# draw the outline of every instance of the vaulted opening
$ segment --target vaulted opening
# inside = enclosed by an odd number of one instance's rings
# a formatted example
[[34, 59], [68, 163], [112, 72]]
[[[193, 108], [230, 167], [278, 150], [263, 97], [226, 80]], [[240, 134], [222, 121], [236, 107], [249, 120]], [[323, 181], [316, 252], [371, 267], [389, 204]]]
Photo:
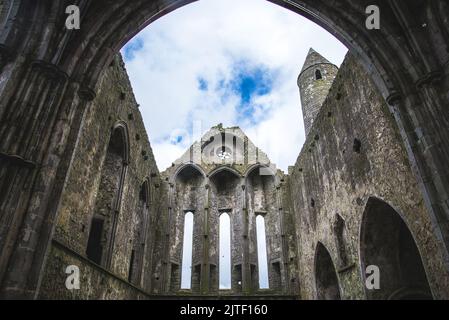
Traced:
[[368, 299], [390, 299], [394, 300], [427, 299], [432, 299], [432, 295], [420, 254], [410, 230], [397, 211], [384, 201], [376, 198], [370, 198], [366, 206], [362, 224], [360, 244], [360, 253], [362, 265], [362, 271], [371, 265], [377, 266], [380, 271], [380, 289], [376, 290], [365, 289]]
[[334, 264], [330, 255], [328, 251], [323, 244], [319, 243], [316, 248], [315, 259], [315, 269], [316, 291], [317, 299], [322, 300], [341, 300], [338, 278]]
[[126, 127], [118, 125], [113, 131], [107, 149], [106, 156], [103, 162], [102, 166], [100, 182], [88, 240], [86, 252], [87, 257], [98, 264], [108, 268], [110, 265], [112, 257], [117, 226], [121, 203], [121, 199], [123, 187], [128, 159], [128, 153], [127, 148], [128, 144]]

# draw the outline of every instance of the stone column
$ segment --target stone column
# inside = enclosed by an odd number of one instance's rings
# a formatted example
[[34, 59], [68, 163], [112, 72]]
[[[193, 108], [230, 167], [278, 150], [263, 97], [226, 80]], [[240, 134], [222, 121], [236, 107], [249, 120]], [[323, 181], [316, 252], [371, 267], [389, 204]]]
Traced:
[[56, 65], [43, 61], [33, 61], [25, 68], [23, 76], [8, 101], [2, 101], [7, 107], [1, 116], [0, 140], [0, 176], [7, 174], [11, 177], [2, 181], [0, 188], [5, 191], [0, 198], [0, 206], [4, 218], [11, 217], [7, 230], [0, 230], [6, 241], [1, 245], [0, 269], [1, 285], [0, 294], [1, 298], [32, 298], [36, 296], [47, 251], [49, 247], [62, 191], [76, 144], [79, 129], [88, 103], [96, 97], [93, 91], [88, 89], [90, 94], [85, 94], [78, 83], [69, 80], [69, 76]]
[[169, 182], [168, 187], [169, 187], [168, 192], [168, 198], [167, 223], [165, 227], [163, 249], [164, 254], [162, 260], [162, 272], [163, 278], [161, 282], [162, 286], [161, 291], [168, 294], [170, 288], [169, 281], [171, 281], [170, 276], [170, 237], [172, 221], [173, 212], [174, 184]]
[[287, 231], [286, 233], [287, 227], [285, 224], [284, 210], [282, 198], [283, 190], [283, 186], [281, 181], [276, 187], [275, 195], [276, 199], [276, 208], [278, 212], [279, 221], [280, 225], [282, 246], [281, 251], [282, 249], [281, 257], [282, 261], [283, 271], [281, 278], [282, 288], [283, 293], [290, 293], [289, 260], [288, 254], [289, 252], [288, 248]]
[[250, 262], [249, 251], [249, 216], [247, 198], [247, 192], [246, 179], [242, 177], [241, 189], [242, 195], [241, 214], [243, 226], [242, 231], [242, 244], [243, 248], [242, 271], [242, 290], [243, 294], [250, 294], [252, 285], [251, 276]]
[[206, 193], [204, 210], [203, 231], [203, 251], [201, 269], [201, 277], [200, 290], [201, 294], [205, 294], [209, 293], [211, 284], [210, 281], [210, 265], [209, 256], [210, 240], [209, 236], [210, 232], [209, 224], [210, 208], [210, 191], [209, 178], [206, 178], [205, 189], [205, 195]]

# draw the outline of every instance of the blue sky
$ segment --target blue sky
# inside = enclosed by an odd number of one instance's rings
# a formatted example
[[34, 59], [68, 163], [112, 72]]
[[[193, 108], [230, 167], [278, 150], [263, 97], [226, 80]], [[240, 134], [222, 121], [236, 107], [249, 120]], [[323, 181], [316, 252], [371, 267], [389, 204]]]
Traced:
[[280, 169], [286, 171], [289, 165], [293, 165], [304, 141], [304, 133], [300, 101], [296, 80], [309, 48], [313, 47], [335, 64], [340, 65], [347, 51], [345, 47], [328, 33], [303, 17], [264, 0], [200, 0], [179, 9], [159, 19], [151, 24], [130, 41], [122, 50], [125, 62], [136, 97], [141, 109], [159, 169], [163, 171], [184, 152], [200, 133], [192, 133], [194, 126], [200, 124], [202, 133], [220, 122], [227, 126], [240, 126], [254, 143], [260, 147]]

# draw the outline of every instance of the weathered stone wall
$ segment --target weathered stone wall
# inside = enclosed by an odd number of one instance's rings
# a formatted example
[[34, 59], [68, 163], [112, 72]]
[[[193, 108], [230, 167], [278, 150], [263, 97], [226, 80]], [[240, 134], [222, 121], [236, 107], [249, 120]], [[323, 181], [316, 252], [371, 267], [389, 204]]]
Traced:
[[[100, 299], [109, 300], [121, 300], [126, 299], [133, 300], [148, 299], [151, 297], [140, 289], [131, 285], [123, 279], [107, 271], [74, 252], [58, 244], [53, 244], [51, 248], [47, 265], [38, 299], [53, 300], [68, 300], [72, 299], [83, 300], [96, 300]], [[80, 290], [67, 290], [64, 284], [69, 275], [64, 272], [69, 265], [75, 265], [79, 267], [80, 275]]]
[[[239, 127], [225, 128], [219, 125], [206, 132], [199, 142], [195, 142], [172, 166], [162, 173], [165, 188], [168, 192], [170, 217], [167, 248], [169, 264], [175, 272], [167, 271], [169, 291], [179, 294], [196, 294], [199, 290], [203, 294], [235, 295], [242, 294], [271, 294], [290, 293], [286, 283], [290, 281], [287, 276], [284, 263], [289, 244], [284, 240], [287, 234], [283, 231], [288, 230], [291, 239], [294, 234], [293, 229], [283, 227], [281, 198], [284, 192], [279, 185], [279, 180], [285, 175], [271, 163], [266, 154], [256, 147]], [[183, 243], [184, 213], [189, 210], [195, 211], [193, 247], [192, 290], [179, 290], [179, 274], [176, 269], [182, 264], [181, 258]], [[231, 226], [231, 290], [219, 290], [219, 219], [222, 213], [229, 213]], [[256, 218], [258, 214], [265, 216], [266, 241], [270, 290], [259, 290], [259, 268], [257, 244]], [[219, 157], [222, 151], [227, 152], [226, 157]]]
[[[328, 96], [317, 117], [294, 167], [290, 167], [288, 180], [292, 205], [290, 210], [294, 210], [296, 223], [300, 290], [302, 299], [312, 299], [316, 297], [315, 272], [316, 249], [319, 242], [329, 251], [337, 274], [342, 299], [365, 299], [364, 281], [361, 272], [361, 251], [367, 244], [361, 242], [360, 235], [365, 208], [369, 200], [374, 198], [383, 200], [396, 210], [410, 230], [420, 253], [430, 286], [435, 298], [448, 298], [449, 276], [444, 266], [440, 240], [434, 231], [435, 225], [425, 207], [424, 201], [413, 173], [395, 123], [384, 101], [372, 83], [369, 77], [352, 56], [348, 56], [341, 68]], [[338, 215], [344, 220], [344, 236], [336, 236]], [[347, 254], [346, 263], [341, 263], [341, 250], [342, 244], [337, 241], [339, 237]], [[381, 271], [381, 277], [388, 279], [389, 275]]]
[[[131, 254], [139, 229], [134, 224], [139, 223], [142, 207], [140, 196], [143, 183], [147, 181], [149, 190], [147, 227], [142, 266], [143, 270], [143, 280], [140, 284], [144, 290], [159, 290], [160, 256], [160, 243], [155, 244], [156, 238], [161, 239], [158, 224], [165, 220], [160, 219], [161, 210], [165, 197], [165, 192], [161, 192], [161, 183], [158, 170], [137, 104], [121, 57], [117, 56], [111, 65], [105, 72], [99, 85], [96, 98], [86, 111], [61, 201], [53, 239], [57, 242], [85, 258], [91, 222], [94, 215], [101, 215], [103, 211], [111, 212], [111, 198], [116, 197], [122, 162], [126, 169], [118, 212], [112, 258], [110, 266], [102, 264], [108, 271], [126, 282], [129, 275]], [[123, 281], [118, 285], [116, 280], [111, 280], [108, 273], [101, 274], [102, 268], [85, 268], [81, 271], [89, 269], [89, 273], [82, 275], [81, 290], [76, 294], [77, 298], [133, 297], [127, 293]], [[70, 251], [64, 252], [52, 249], [41, 289], [41, 297], [59, 297], [46, 289], [64, 288], [64, 282], [60, 283], [53, 280], [65, 278], [63, 263], [80, 259], [70, 256]], [[127, 127], [128, 141], [121, 147], [128, 149], [129, 162], [117, 155], [118, 151], [111, 152], [118, 161], [105, 161], [113, 126], [119, 121]], [[102, 286], [94, 284], [103, 277]], [[66, 297], [64, 290], [60, 289], [61, 297]], [[116, 291], [125, 290], [122, 296]], [[114, 166], [107, 170], [108, 163]]]

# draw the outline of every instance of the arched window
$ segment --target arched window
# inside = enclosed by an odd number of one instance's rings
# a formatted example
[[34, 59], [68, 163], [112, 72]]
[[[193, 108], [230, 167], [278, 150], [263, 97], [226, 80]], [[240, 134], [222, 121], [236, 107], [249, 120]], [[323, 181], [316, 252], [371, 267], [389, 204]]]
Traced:
[[118, 123], [115, 127], [112, 133], [108, 146], [105, 159], [102, 165], [100, 182], [90, 229], [86, 253], [87, 257], [94, 262], [107, 268], [110, 266], [115, 238], [119, 213], [121, 205], [121, 200], [127, 165], [129, 161], [128, 136], [126, 125], [123, 123]]
[[265, 222], [265, 218], [261, 215], [256, 216], [257, 249], [258, 256], [259, 288], [262, 289], [269, 289], [268, 268], [267, 252], [266, 243]]
[[219, 228], [219, 289], [224, 290], [231, 289], [231, 229], [230, 217], [228, 213], [223, 213], [220, 215]]
[[339, 286], [337, 273], [334, 266], [332, 259], [329, 252], [323, 244], [318, 243], [315, 254], [315, 271], [316, 291], [318, 300], [341, 300], [340, 290]]
[[183, 247], [182, 262], [181, 285], [181, 289], [191, 289], [192, 267], [193, 238], [193, 234], [194, 216], [192, 212], [186, 212], [184, 220], [184, 228]]
[[322, 79], [322, 75], [321, 71], [317, 69], [315, 72], [315, 78], [316, 80], [320, 80]]

